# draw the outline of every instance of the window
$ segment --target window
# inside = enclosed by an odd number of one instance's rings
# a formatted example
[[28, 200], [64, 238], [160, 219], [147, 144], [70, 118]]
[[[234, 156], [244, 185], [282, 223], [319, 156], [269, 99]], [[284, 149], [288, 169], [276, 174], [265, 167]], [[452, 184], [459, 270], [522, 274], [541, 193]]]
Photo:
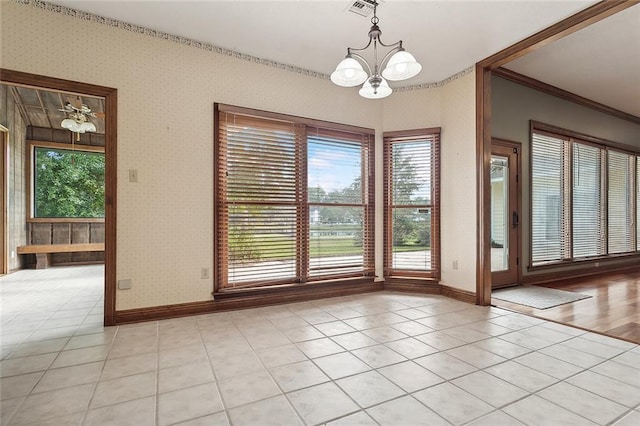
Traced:
[[632, 203], [635, 188], [632, 188], [632, 171], [635, 161], [635, 157], [626, 153], [609, 150], [608, 153], [608, 231], [608, 249], [609, 253], [625, 253], [636, 249], [632, 244], [633, 235], [635, 230], [631, 228], [632, 222], [632, 214], [634, 207]]
[[439, 144], [440, 128], [402, 132], [386, 133], [384, 139], [384, 175], [385, 185], [384, 189], [385, 241], [385, 276], [425, 277], [439, 279]]
[[629, 253], [638, 251], [637, 238], [638, 228], [634, 223], [637, 217], [639, 208], [636, 194], [638, 190], [637, 169], [637, 156], [610, 146], [602, 141], [586, 136], [582, 137], [550, 131], [548, 126], [537, 123], [532, 130], [531, 157], [531, 265], [535, 267], [547, 263], [562, 262], [592, 258], [601, 258], [609, 255]]
[[32, 162], [32, 218], [87, 219], [104, 218], [105, 168], [105, 160], [103, 148], [79, 146], [71, 147], [65, 144], [60, 144], [40, 142], [31, 142]]
[[215, 185], [216, 191], [216, 283], [218, 291], [232, 289], [368, 276], [373, 277], [373, 142], [372, 131], [221, 105], [217, 105], [217, 129]]

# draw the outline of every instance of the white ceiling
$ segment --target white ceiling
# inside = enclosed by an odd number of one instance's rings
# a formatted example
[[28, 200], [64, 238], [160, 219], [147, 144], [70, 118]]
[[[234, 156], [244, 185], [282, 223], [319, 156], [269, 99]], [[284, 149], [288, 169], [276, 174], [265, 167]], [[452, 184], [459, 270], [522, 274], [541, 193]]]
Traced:
[[[369, 19], [347, 11], [353, 0], [224, 1], [216, 0], [182, 1], [54, 0], [53, 3], [207, 43], [257, 57], [329, 75], [345, 54], [347, 47], [363, 47], [368, 40], [367, 34], [371, 24]], [[520, 0], [499, 1], [479, 0], [383, 0], [378, 9], [383, 42], [390, 44], [402, 38], [405, 49], [412, 53], [423, 66], [423, 72], [402, 84], [408, 86], [439, 82], [473, 65], [477, 62], [597, 2], [593, 0]], [[640, 26], [635, 6], [629, 16], [611, 25], [616, 29], [610, 37], [627, 39], [625, 43], [611, 50], [612, 41], [601, 41], [600, 31], [607, 27], [606, 20], [590, 29], [584, 30], [518, 60], [508, 67], [521, 73], [636, 115], [640, 115], [639, 95], [634, 105], [632, 90], [624, 92], [630, 83], [640, 90], [638, 58]], [[613, 78], [622, 87], [613, 91], [608, 81], [605, 85], [595, 84], [605, 75], [617, 76], [621, 69], [627, 70], [623, 79]], [[579, 68], [568, 58], [580, 57]], [[605, 48], [603, 53], [597, 53], [592, 46]], [[565, 61], [561, 67], [552, 65], [559, 60]], [[603, 65], [600, 55], [609, 55]], [[610, 64], [625, 64], [619, 68]], [[399, 87], [399, 83], [391, 83], [392, 87]], [[586, 50], [589, 55], [577, 52]]]
[[539, 80], [552, 85], [631, 114], [640, 117], [640, 6], [634, 6], [549, 45], [509, 63], [506, 68]]

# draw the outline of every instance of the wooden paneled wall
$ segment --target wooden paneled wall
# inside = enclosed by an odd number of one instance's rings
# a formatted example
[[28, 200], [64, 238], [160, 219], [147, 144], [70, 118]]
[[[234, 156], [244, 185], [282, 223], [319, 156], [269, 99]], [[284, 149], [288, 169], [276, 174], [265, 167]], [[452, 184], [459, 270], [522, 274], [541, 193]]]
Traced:
[[[28, 232], [29, 244], [37, 245], [50, 244], [71, 244], [94, 243], [105, 243], [105, 223], [85, 222], [61, 223], [36, 222], [38, 223], [28, 223]], [[58, 253], [52, 255], [52, 264], [91, 263], [98, 263], [104, 261], [104, 252], [83, 252], [81, 253]]]

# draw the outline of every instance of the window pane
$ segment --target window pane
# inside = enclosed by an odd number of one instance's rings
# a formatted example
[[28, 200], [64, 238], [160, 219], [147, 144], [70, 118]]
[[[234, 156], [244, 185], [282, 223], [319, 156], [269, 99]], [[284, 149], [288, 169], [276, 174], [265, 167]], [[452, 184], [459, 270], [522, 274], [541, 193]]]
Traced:
[[531, 189], [532, 193], [532, 258], [533, 264], [548, 261], [560, 260], [564, 258], [564, 231], [563, 227], [564, 217], [563, 213], [564, 199], [564, 183], [563, 172], [565, 147], [565, 141], [555, 138], [537, 134], [533, 134], [532, 151]]
[[397, 205], [431, 205], [432, 148], [434, 144], [429, 139], [420, 141], [399, 143], [393, 144], [392, 153], [392, 164], [391, 168], [393, 193], [392, 194], [392, 204]]
[[36, 146], [34, 158], [34, 216], [42, 218], [104, 218], [104, 194], [105, 162], [103, 153], [74, 150], [46, 148]]
[[[362, 139], [360, 135], [347, 134], [341, 135], [337, 132], [332, 132], [325, 129], [309, 129], [307, 136], [307, 157], [309, 220], [309, 278], [324, 276], [350, 274], [364, 271], [363, 245], [364, 217], [362, 177], [363, 173], [362, 164]], [[360, 206], [345, 206], [355, 204]]]
[[632, 197], [630, 161], [631, 156], [627, 154], [610, 150], [608, 153], [608, 253], [620, 253], [632, 251], [631, 243], [632, 239], [631, 220], [631, 195]]
[[220, 203], [218, 212], [219, 218], [218, 234], [221, 260], [218, 264], [222, 287], [240, 287], [275, 282], [294, 282], [297, 276], [296, 254], [298, 208], [297, 204], [298, 178], [298, 147], [295, 126], [290, 123], [237, 115], [223, 115], [220, 125], [218, 182]]
[[573, 244], [573, 257], [583, 257], [604, 254], [604, 248], [602, 244], [603, 236], [601, 194], [601, 149], [593, 146], [574, 143], [573, 148]]
[[258, 206], [246, 204], [234, 204], [229, 206], [228, 215], [228, 283], [230, 287], [237, 287], [243, 283], [259, 281], [263, 282], [290, 279], [296, 276], [296, 210], [294, 206]]
[[387, 180], [385, 184], [386, 222], [385, 226], [391, 230], [386, 233], [388, 239], [385, 245], [386, 268], [392, 268], [395, 274], [405, 271], [435, 272], [437, 250], [432, 247], [432, 237], [434, 226], [432, 213], [433, 209], [435, 183], [438, 179], [435, 175], [439, 134], [418, 135], [385, 138], [385, 163]]
[[325, 137], [314, 135], [308, 135], [307, 146], [308, 189], [308, 202], [316, 203], [361, 204], [363, 198], [361, 180], [362, 169], [361, 164], [362, 155], [360, 142]]
[[310, 205], [310, 222], [309, 255], [310, 259], [309, 274], [312, 277], [358, 272], [363, 270], [363, 217], [364, 207], [352, 207], [317, 205]]
[[242, 123], [227, 126], [227, 150], [226, 155], [227, 185], [226, 192], [227, 200], [234, 200], [276, 202], [295, 201], [296, 181], [296, 157], [295, 134], [292, 125], [284, 126], [280, 129], [250, 127]]
[[392, 216], [393, 242], [392, 243], [392, 268], [396, 269], [419, 270], [430, 270], [432, 266], [431, 235], [431, 210], [428, 208], [394, 208]]
[[495, 155], [492, 155], [491, 162], [490, 176], [491, 192], [491, 272], [508, 270], [509, 266], [509, 229], [511, 226], [511, 218], [508, 211], [509, 205], [509, 158]]

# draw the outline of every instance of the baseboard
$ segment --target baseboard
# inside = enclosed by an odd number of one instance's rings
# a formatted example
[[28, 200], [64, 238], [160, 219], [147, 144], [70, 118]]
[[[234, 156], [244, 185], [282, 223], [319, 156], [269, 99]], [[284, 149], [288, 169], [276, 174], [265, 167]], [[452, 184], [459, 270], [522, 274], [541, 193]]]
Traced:
[[383, 289], [386, 291], [408, 292], [422, 294], [441, 294], [441, 285], [438, 284], [437, 281], [415, 278], [386, 277], [384, 283]]
[[640, 272], [640, 266], [636, 265], [629, 265], [625, 266], [615, 265], [606, 265], [596, 269], [587, 269], [579, 270], [575, 269], [564, 271], [560, 271], [530, 275], [526, 275], [522, 277], [522, 284], [527, 285], [533, 285], [546, 283], [554, 281], [561, 281], [601, 275], [607, 275], [616, 272], [626, 273], [633, 272]]
[[298, 302], [383, 291], [409, 292], [410, 293], [443, 295], [466, 303], [475, 304], [475, 293], [440, 284], [436, 280], [392, 277], [382, 282], [370, 282], [345, 285], [311, 285], [288, 291], [248, 293], [232, 297], [223, 297], [213, 300], [116, 311], [115, 316], [115, 325], [173, 318], [227, 311]]
[[388, 277], [385, 279], [384, 290], [393, 291], [411, 292], [421, 294], [438, 294], [461, 301], [466, 303], [475, 304], [476, 300], [475, 293], [441, 284], [436, 280], [426, 279], [408, 278]]
[[296, 291], [282, 292], [270, 294], [263, 294], [245, 295], [231, 298], [171, 305], [115, 311], [115, 325], [123, 324], [211, 313], [290, 303], [374, 292], [383, 290], [383, 282], [371, 282], [345, 286], [334, 286], [318, 288], [311, 286]]
[[452, 298], [456, 300], [471, 304], [476, 304], [476, 293], [452, 287], [440, 284], [441, 290], [440, 294], [444, 296]]

